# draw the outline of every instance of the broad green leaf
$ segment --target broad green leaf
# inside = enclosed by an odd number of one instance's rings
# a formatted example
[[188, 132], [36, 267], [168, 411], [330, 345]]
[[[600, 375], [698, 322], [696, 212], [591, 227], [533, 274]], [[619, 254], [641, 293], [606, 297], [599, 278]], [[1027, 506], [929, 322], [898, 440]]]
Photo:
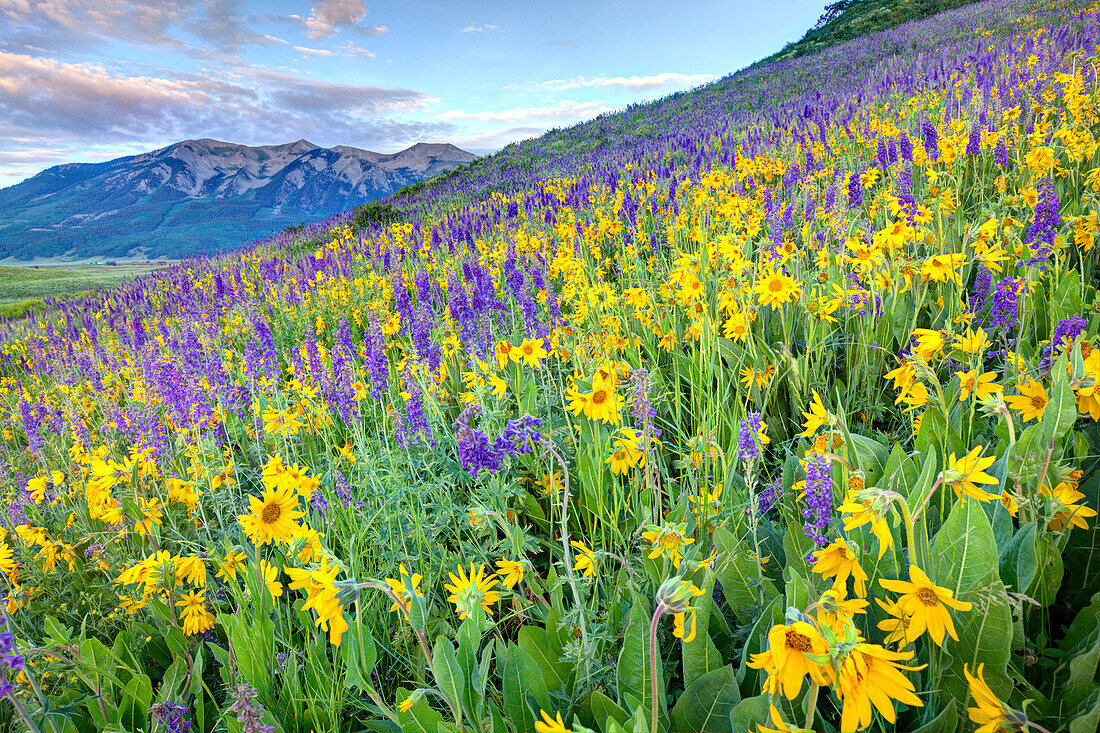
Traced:
[[1073, 710], [1086, 698], [1093, 694], [1097, 687], [1095, 679], [1100, 661], [1100, 627], [1087, 638], [1080, 651], [1068, 663], [1069, 676], [1063, 689], [1063, 694], [1059, 697], [1059, 701], [1066, 710]]
[[546, 631], [538, 627], [528, 625], [521, 627], [518, 636], [518, 645], [525, 650], [540, 667], [547, 687], [549, 691], [568, 694], [573, 670], [570, 665], [561, 661], [558, 655], [554, 653]]
[[707, 568], [698, 581], [698, 587], [709, 592], [693, 600], [693, 605], [697, 608], [696, 621], [696, 633], [693, 641], [681, 643], [685, 688], [690, 687], [695, 680], [706, 673], [721, 667], [722, 663], [718, 650], [713, 641], [709, 632], [713, 603], [710, 592], [713, 588], [714, 573]]
[[[630, 611], [629, 621], [619, 658], [616, 672], [620, 705], [629, 710], [634, 706], [626, 703], [629, 698], [645, 706], [648, 711], [651, 694], [649, 631], [652, 616], [648, 606], [641, 597], [636, 596]], [[665, 699], [664, 680], [659, 649], [656, 662], [658, 686], [659, 705], [662, 709]]]
[[[403, 712], [395, 708], [403, 733], [437, 733], [439, 724], [443, 722], [443, 718], [441, 714], [430, 706], [426, 698], [422, 698], [414, 703], [408, 711]], [[403, 701], [409, 697], [410, 691], [401, 687], [397, 692], [397, 701]]]
[[1100, 689], [1097, 689], [1090, 695], [1073, 715], [1069, 724], [1069, 733], [1094, 733], [1100, 729]]
[[549, 696], [541, 669], [528, 653], [516, 645], [511, 644], [506, 647], [502, 677], [502, 688], [505, 718], [518, 730], [533, 731], [537, 715], [528, 702], [528, 695], [532, 696], [538, 705], [545, 710], [550, 710]]
[[621, 726], [625, 726], [630, 716], [627, 712], [598, 689], [591, 694], [589, 701], [590, 709], [595, 720], [600, 729], [606, 732], [609, 728], [608, 723], [609, 719], [615, 722]]
[[933, 572], [929, 574], [934, 583], [951, 591], [956, 599], [974, 604], [970, 611], [950, 611], [959, 637], [957, 642], [945, 636], [944, 650], [951, 655], [952, 661], [943, 672], [942, 688], [961, 705], [968, 695], [968, 686], [963, 673], [964, 663], [972, 670], [985, 663], [985, 679], [995, 693], [1006, 699], [1012, 687], [1006, 672], [1010, 656], [1013, 633], [1010, 607], [997, 571], [997, 550], [988, 518], [977, 500], [965, 499], [957, 502], [937, 534], [933, 548]]
[[356, 689], [365, 690], [369, 685], [368, 679], [377, 661], [377, 653], [374, 640], [369, 630], [360, 623], [357, 617], [349, 626], [348, 635], [342, 640], [341, 651], [345, 667], [344, 687], [348, 690]]
[[457, 660], [454, 647], [451, 641], [443, 636], [438, 636], [435, 642], [432, 655], [434, 675], [437, 687], [453, 707], [457, 710], [461, 721], [465, 686], [465, 675]]
[[997, 550], [988, 518], [976, 499], [965, 498], [957, 501], [936, 536], [932, 552], [932, 571], [927, 573], [937, 585], [948, 588], [958, 597], [960, 592], [974, 590], [991, 575], [996, 579], [997, 573]]
[[1075, 423], [1078, 414], [1074, 393], [1069, 384], [1066, 367], [1067, 361], [1063, 356], [1053, 363], [1051, 370], [1051, 386], [1041, 422], [1039, 448], [1045, 452], [1051, 444], [1066, 435]]
[[743, 624], [752, 620], [761, 602], [765, 603], [779, 594], [774, 585], [766, 576], [760, 583], [757, 567], [758, 560], [753, 558], [754, 550], [746, 543], [740, 540], [724, 527], [720, 527], [715, 531], [713, 539], [718, 555], [714, 564], [715, 574], [721, 583], [724, 596], [732, 611]]
[[913, 731], [913, 733], [936, 733], [956, 731], [958, 723], [958, 711], [955, 705], [946, 705], [932, 720]]
[[768, 696], [764, 695], [742, 699], [731, 711], [729, 721], [731, 730], [738, 733], [756, 731], [758, 725], [773, 727], [770, 718], [770, 705]]
[[687, 688], [677, 701], [672, 713], [672, 731], [698, 731], [708, 733], [734, 733], [729, 726], [732, 712], [741, 699], [733, 668], [728, 665], [702, 675], [691, 684]]

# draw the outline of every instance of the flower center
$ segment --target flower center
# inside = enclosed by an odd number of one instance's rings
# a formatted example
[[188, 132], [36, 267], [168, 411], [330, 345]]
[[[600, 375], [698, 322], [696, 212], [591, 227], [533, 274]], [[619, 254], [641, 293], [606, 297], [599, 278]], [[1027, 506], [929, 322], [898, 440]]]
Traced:
[[769, 286], [769, 290], [774, 293], [779, 292], [783, 290], [783, 285], [782, 281], [777, 278], [775, 278], [770, 281]]
[[1037, 409], [1043, 409], [1048, 401], [1044, 396], [1036, 394], [1031, 399], [1031, 404]]
[[281, 516], [282, 510], [279, 504], [275, 503], [272, 503], [265, 506], [261, 515], [261, 520], [266, 524], [271, 524], [277, 522]]
[[675, 533], [667, 533], [662, 535], [658, 539], [658, 543], [661, 548], [667, 550], [675, 550], [679, 548], [681, 544], [681, 539], [679, 535]]
[[927, 606], [934, 606], [939, 605], [940, 601], [936, 593], [932, 588], [927, 587], [923, 587], [917, 590], [917, 596], [922, 603]]
[[595, 405], [600, 405], [604, 404], [607, 400], [607, 395], [606, 391], [602, 390], [596, 390], [592, 395], [592, 403]]
[[787, 630], [785, 637], [785, 646], [789, 649], [804, 653], [811, 651], [811, 642], [810, 638], [794, 630]]

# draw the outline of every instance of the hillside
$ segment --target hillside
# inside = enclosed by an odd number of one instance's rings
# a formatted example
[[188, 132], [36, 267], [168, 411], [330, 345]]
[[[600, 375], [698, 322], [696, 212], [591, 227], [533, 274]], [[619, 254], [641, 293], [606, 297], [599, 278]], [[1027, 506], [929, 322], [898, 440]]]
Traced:
[[834, 45], [889, 29], [906, 22], [923, 19], [941, 12], [973, 3], [976, 0], [839, 0], [827, 6], [818, 21], [799, 41], [789, 44], [778, 52], [756, 63], [761, 64], [808, 55]]
[[70, 259], [136, 257], [177, 259], [232, 247], [285, 227], [340, 212], [367, 201], [383, 198], [403, 187], [473, 160], [475, 156], [451, 145], [420, 143], [394, 154], [382, 154], [345, 146], [323, 148], [304, 140], [281, 145], [253, 147], [204, 139], [183, 141], [155, 151], [96, 164], [69, 164], [52, 167], [17, 185], [0, 190], [0, 258], [26, 259], [63, 256]]
[[[662, 177], [695, 177], [711, 157], [715, 138], [724, 141], [724, 163], [733, 163], [730, 143], [741, 139], [746, 154], [754, 154], [768, 143], [761, 132], [742, 137], [743, 131], [753, 126], [779, 127], [794, 119], [800, 127], [815, 129], [838, 117], [851, 117], [855, 98], [880, 95], [886, 87], [902, 95], [943, 83], [943, 71], [930, 65], [948, 64], [951, 52], [974, 60], [988, 76], [993, 60], [986, 47], [1012, 37], [1018, 29], [1004, 23], [1004, 16], [1015, 7], [1032, 9], [1030, 3], [986, 0], [920, 20], [904, 22], [881, 32], [829, 46], [812, 54], [754, 64], [711, 83], [596, 118], [509, 145], [493, 155], [481, 157], [461, 169], [403, 189], [385, 201], [393, 216], [416, 221], [433, 211], [468, 205], [501, 194], [530, 190], [540, 181], [571, 177], [590, 184], [626, 168], [654, 165]], [[355, 212], [349, 211], [293, 232], [281, 232], [267, 243], [272, 248], [309, 249], [334, 226], [350, 223]], [[1058, 4], [1035, 7], [1032, 19], [1058, 16]]]
[[1100, 725], [1100, 7], [1095, 0], [988, 0], [802, 56], [749, 68], [709, 86], [521, 143], [468, 168], [239, 252], [176, 264], [108, 291], [87, 292], [3, 326], [0, 360], [2, 645], [0, 728], [70, 731], [360, 733], [623, 733], [1097, 731]]

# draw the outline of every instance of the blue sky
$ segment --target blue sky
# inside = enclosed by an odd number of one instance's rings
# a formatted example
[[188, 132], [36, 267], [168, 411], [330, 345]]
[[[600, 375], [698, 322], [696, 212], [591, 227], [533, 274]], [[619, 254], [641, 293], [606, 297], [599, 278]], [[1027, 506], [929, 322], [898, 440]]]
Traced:
[[304, 138], [322, 146], [349, 145], [390, 153], [419, 141], [451, 142], [478, 154], [636, 102], [698, 85], [738, 69], [800, 37], [822, 12], [825, 0], [783, 0], [768, 2], [702, 0], [678, 2], [574, 0], [490, 2], [319, 0], [265, 2], [245, 0], [0, 0], [0, 187], [11, 185], [51, 165], [70, 162], [94, 162], [157, 148], [182, 139], [208, 137], [253, 145], [281, 143]]

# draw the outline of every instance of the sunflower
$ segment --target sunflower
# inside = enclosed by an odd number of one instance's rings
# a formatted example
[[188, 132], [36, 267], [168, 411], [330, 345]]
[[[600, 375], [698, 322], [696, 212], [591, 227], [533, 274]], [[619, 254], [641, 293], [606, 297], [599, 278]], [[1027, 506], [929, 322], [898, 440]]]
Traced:
[[838, 684], [835, 689], [843, 704], [840, 730], [849, 731], [862, 730], [871, 724], [873, 715], [872, 704], [890, 724], [896, 723], [895, 700], [909, 706], [921, 707], [923, 703], [915, 694], [915, 686], [900, 670], [915, 671], [924, 667], [907, 667], [896, 663], [913, 658], [913, 652], [891, 652], [878, 645], [858, 644], [846, 657], [838, 672]]
[[517, 583], [521, 582], [524, 576], [524, 567], [521, 562], [505, 559], [501, 559], [496, 562], [497, 568], [497, 576], [501, 578], [501, 582], [504, 587], [511, 590]]
[[652, 548], [648, 556], [651, 560], [663, 555], [672, 561], [674, 567], [678, 567], [682, 559], [681, 548], [694, 542], [693, 538], [686, 537], [684, 533], [685, 527], [681, 524], [671, 524], [661, 528], [652, 526], [650, 530], [642, 533], [643, 538], [652, 544]]
[[537, 368], [540, 364], [540, 360], [546, 357], [548, 353], [544, 347], [544, 343], [543, 339], [526, 339], [518, 346], [514, 347], [510, 350], [509, 357], [514, 362], [521, 362], [526, 366]]
[[495, 575], [484, 576], [485, 567], [483, 563], [475, 570], [472, 562], [468, 576], [463, 566], [458, 566], [458, 575], [448, 573], [452, 584], [445, 584], [444, 588], [452, 593], [446, 601], [454, 603], [460, 619], [464, 620], [467, 616], [468, 612], [480, 604], [489, 615], [493, 614], [491, 606], [499, 600], [499, 592], [492, 589], [499, 582]]
[[1027, 726], [1010, 725], [1021, 722], [1021, 714], [1005, 705], [996, 695], [984, 680], [984, 664], [978, 664], [976, 677], [969, 672], [968, 665], [964, 663], [964, 675], [969, 685], [970, 694], [978, 706], [967, 709], [970, 720], [979, 726], [974, 733], [995, 733], [1002, 730], [1025, 730]]
[[945, 342], [945, 337], [943, 332], [922, 328], [914, 329], [913, 336], [917, 341], [914, 350], [919, 353], [923, 361], [927, 361], [933, 356], [943, 350]]
[[[406, 614], [410, 611], [413, 593], [424, 598], [423, 592], [417, 587], [424, 576], [418, 573], [410, 575], [403, 564], [399, 564], [399, 579], [386, 578], [385, 581], [390, 587], [403, 606]], [[389, 611], [395, 611], [400, 607], [396, 601], [391, 606]], [[408, 586], [404, 581], [408, 578]]]
[[941, 648], [946, 634], [959, 641], [948, 609], [952, 608], [959, 611], [971, 611], [972, 603], [955, 600], [952, 591], [935, 585], [921, 569], [914, 565], [909, 565], [909, 581], [880, 579], [879, 584], [887, 590], [901, 594], [896, 604], [897, 610], [909, 620], [908, 641], [915, 640], [927, 629], [931, 637]]
[[283, 587], [282, 583], [278, 581], [279, 568], [271, 564], [265, 560], [260, 560], [259, 567], [261, 579], [271, 594], [273, 598], [281, 597], [283, 593]]
[[1051, 498], [1052, 512], [1047, 526], [1053, 531], [1061, 532], [1067, 524], [1083, 529], [1088, 529], [1087, 519], [1097, 516], [1097, 511], [1078, 502], [1086, 497], [1076, 489], [1076, 484], [1060, 482], [1051, 491], [1045, 484], [1042, 488], [1041, 493]]
[[980, 374], [979, 375], [976, 369], [965, 372], [961, 371], [954, 372], [960, 381], [960, 388], [959, 401], [963, 402], [973, 393], [976, 400], [981, 401], [993, 395], [1002, 391], [1002, 387], [994, 381], [996, 377], [995, 372], [987, 372]]
[[777, 271], [769, 274], [756, 282], [753, 290], [758, 293], [758, 300], [761, 305], [777, 307], [783, 304], [797, 300], [801, 286], [796, 280]]
[[540, 709], [540, 715], [543, 720], [535, 721], [534, 725], [536, 733], [571, 733], [570, 729], [566, 727], [560, 712], [555, 713], [555, 717], [551, 717], [545, 710]]
[[811, 411], [801, 413], [805, 419], [804, 426], [804, 430], [797, 435], [800, 437], [812, 437], [817, 431], [821, 427], [826, 424], [832, 425], [835, 421], [832, 415], [826, 411], [819, 395], [816, 390], [812, 390], [812, 399], [809, 407]]
[[297, 519], [304, 514], [298, 508], [298, 497], [291, 491], [284, 489], [266, 489], [261, 499], [249, 496], [250, 513], [239, 515], [238, 519], [242, 528], [255, 545], [261, 546], [271, 542], [285, 542], [290, 540], [298, 528]]
[[181, 613], [184, 633], [189, 636], [204, 633], [214, 626], [214, 615], [207, 610], [205, 603], [205, 590], [191, 591], [175, 604], [183, 609]]
[[866, 597], [866, 584], [868, 577], [861, 567], [858, 556], [853, 548], [842, 538], [838, 538], [825, 548], [814, 553], [816, 559], [812, 568], [813, 572], [819, 573], [826, 579], [830, 577], [834, 578], [833, 589], [846, 589], [847, 579], [852, 576], [854, 583], [854, 591], [857, 597]]
[[849, 491], [844, 501], [836, 510], [843, 515], [850, 515], [843, 517], [843, 528], [846, 532], [869, 523], [872, 532], [879, 541], [879, 551], [878, 556], [880, 560], [888, 548], [893, 549], [893, 533], [886, 519], [886, 511], [889, 503], [882, 507], [876, 507], [873, 502]]
[[808, 673], [814, 682], [823, 686], [832, 684], [831, 667], [814, 662], [808, 655], [828, 655], [828, 645], [820, 633], [812, 624], [802, 621], [796, 621], [789, 625], [778, 624], [773, 626], [768, 634], [769, 648], [764, 652], [752, 655], [748, 667], [767, 670], [768, 677], [763, 686], [764, 692], [773, 696], [781, 691], [790, 700], [795, 699], [801, 688], [803, 679]]
[[843, 636], [844, 630], [854, 618], [855, 614], [866, 614], [866, 608], [870, 603], [863, 598], [847, 599], [843, 590], [830, 589], [824, 592], [817, 604], [816, 619], [819, 627], [828, 628], [839, 637]]
[[622, 401], [615, 390], [615, 385], [610, 379], [598, 374], [594, 378], [592, 390], [587, 396], [587, 403], [583, 409], [585, 415], [594, 420], [599, 420], [606, 424], [618, 424], [621, 420]]
[[581, 551], [574, 556], [574, 567], [576, 571], [581, 572], [584, 577], [595, 578], [598, 561], [592, 550], [579, 541], [573, 540], [569, 545]]
[[1044, 414], [1048, 400], [1045, 390], [1039, 382], [1030, 380], [1024, 383], [1016, 385], [1020, 395], [1005, 397], [1005, 403], [1013, 409], [1018, 411], [1025, 422], [1035, 419], [1041, 420]]
[[982, 446], [975, 448], [962, 458], [958, 460], [954, 453], [949, 456], [947, 469], [943, 475], [945, 484], [951, 487], [960, 498], [965, 495], [983, 502], [989, 502], [999, 497], [985, 491], [977, 484], [996, 485], [999, 481], [985, 472], [996, 460], [995, 456], [981, 458]]

